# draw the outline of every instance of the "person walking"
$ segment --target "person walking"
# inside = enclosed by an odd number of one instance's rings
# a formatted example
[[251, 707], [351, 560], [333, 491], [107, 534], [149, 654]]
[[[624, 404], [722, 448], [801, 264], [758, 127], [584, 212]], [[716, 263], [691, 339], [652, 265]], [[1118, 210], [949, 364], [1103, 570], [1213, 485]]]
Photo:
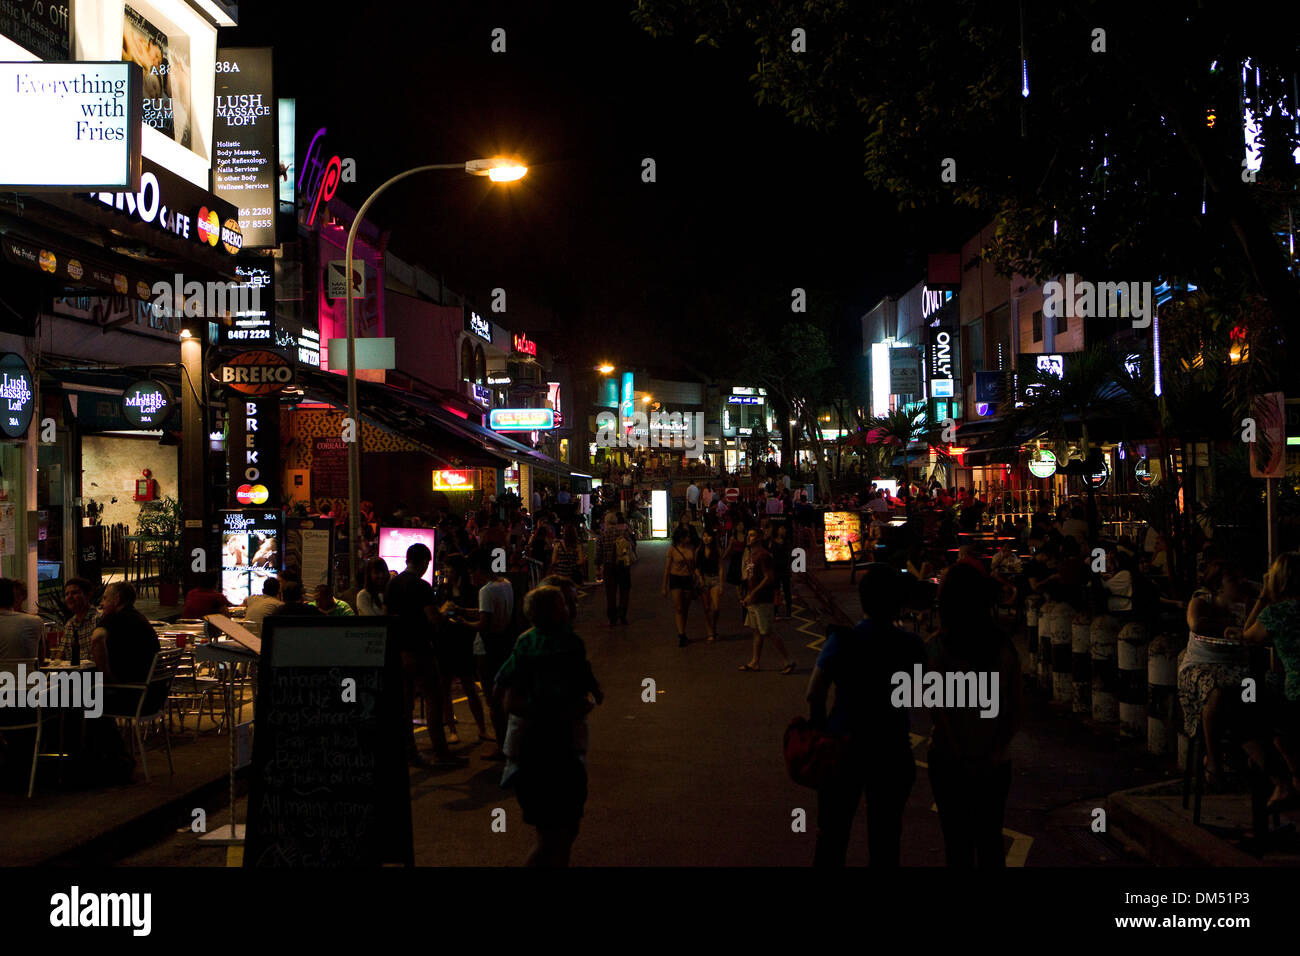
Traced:
[[[897, 867], [900, 863], [903, 814], [916, 776], [908, 709], [892, 706], [893, 674], [912, 673], [915, 666], [925, 664], [925, 649], [920, 637], [895, 627], [907, 581], [905, 574], [883, 563], [867, 567], [857, 588], [864, 617], [851, 631], [837, 629], [830, 632], [814, 667], [807, 694], [812, 724], [845, 741], [844, 761], [832, 779], [818, 791], [818, 828], [814, 865], [822, 867], [844, 866], [853, 820], [864, 791], [867, 799], [869, 864], [876, 867]], [[834, 708], [827, 719], [826, 699], [832, 684], [835, 688]]]
[[579, 579], [577, 573], [582, 554], [578, 538], [576, 526], [572, 523], [565, 523], [562, 534], [553, 547], [550, 562], [550, 573], [569, 578], [575, 582]]
[[[477, 727], [479, 742], [497, 741], [487, 730], [486, 713], [476, 685], [476, 667], [474, 651], [475, 632], [453, 613], [442, 617], [434, 634], [434, 651], [443, 685], [443, 719], [449, 744], [459, 743], [451, 688], [453, 680], [458, 680], [466, 696], [469, 709]], [[440, 607], [446, 607], [448, 602], [456, 603], [473, 593], [466, 557], [456, 553], [446, 553], [435, 581], [435, 595]], [[490, 687], [484, 695], [490, 694]]]
[[781, 674], [793, 674], [796, 664], [788, 654], [781, 638], [773, 631], [774, 603], [776, 584], [776, 576], [771, 555], [763, 546], [758, 530], [749, 530], [747, 540], [747, 562], [750, 569], [747, 579], [747, 587], [742, 598], [742, 605], [746, 610], [746, 626], [754, 632], [751, 661], [738, 667], [742, 671], [758, 671], [764, 639], [769, 637], [785, 662]]
[[486, 693], [497, 747], [483, 757], [488, 760], [505, 760], [505, 754], [502, 747], [507, 727], [507, 716], [500, 699], [492, 690], [495, 675], [511, 652], [517, 632], [513, 632], [514, 614], [514, 590], [509, 578], [493, 570], [492, 555], [480, 550], [469, 554], [467, 561], [472, 586], [478, 591], [477, 608], [469, 608], [449, 602], [443, 606], [443, 611], [478, 633], [473, 642], [473, 651], [478, 663], [480, 682]]
[[663, 596], [667, 599], [671, 595], [678, 638], [679, 647], [685, 647], [689, 642], [685, 632], [690, 605], [697, 583], [696, 551], [692, 544], [688, 530], [679, 526], [674, 532], [665, 564], [663, 587]]
[[705, 620], [707, 642], [716, 642], [722, 590], [720, 574], [721, 556], [714, 531], [706, 526], [700, 547], [696, 552], [696, 565]]
[[687, 513], [691, 519], [696, 518], [700, 502], [701, 490], [693, 479], [692, 479], [686, 491]]
[[560, 587], [543, 585], [525, 595], [523, 612], [533, 626], [521, 636], [495, 676], [494, 696], [499, 695], [509, 715], [509, 730], [504, 742], [508, 761], [501, 784], [516, 791], [525, 823], [537, 829], [537, 843], [525, 865], [536, 867], [566, 867], [578, 832], [587, 794], [588, 713], [605, 698], [594, 676], [582, 640], [572, 631], [577, 599]]
[[604, 528], [597, 542], [596, 561], [602, 572], [606, 592], [607, 616], [611, 627], [618, 623], [627, 624], [627, 616], [630, 598], [631, 578], [631, 567], [636, 559], [636, 541], [619, 514], [612, 511], [606, 514]]
[[959, 562], [946, 573], [937, 599], [941, 628], [930, 643], [930, 671], [938, 672], [946, 687], [957, 673], [997, 676], [995, 710], [991, 717], [968, 701], [946, 700], [932, 711], [934, 730], [928, 753], [929, 774], [944, 838], [947, 865], [951, 867], [1005, 867], [1002, 835], [1004, 815], [1012, 776], [1008, 748], [1024, 717], [1023, 691], [1018, 655], [1009, 637], [998, 626], [993, 609], [997, 587], [985, 574]]
[[433, 650], [434, 628], [441, 622], [433, 589], [423, 578], [432, 560], [432, 553], [426, 544], [416, 543], [406, 549], [406, 569], [389, 582], [383, 602], [388, 614], [398, 618], [397, 633], [406, 685], [405, 708], [407, 732], [406, 748], [411, 762], [421, 763], [414, 736], [414, 702], [417, 693], [424, 702], [425, 721], [434, 753], [435, 765], [454, 766], [463, 762], [452, 755], [443, 731], [441, 690], [442, 684]]

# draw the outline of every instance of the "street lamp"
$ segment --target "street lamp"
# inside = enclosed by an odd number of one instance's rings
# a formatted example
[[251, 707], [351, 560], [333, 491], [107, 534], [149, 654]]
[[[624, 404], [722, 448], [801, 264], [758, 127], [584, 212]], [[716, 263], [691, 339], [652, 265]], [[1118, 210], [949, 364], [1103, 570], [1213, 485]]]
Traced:
[[595, 370], [599, 371], [603, 375], [611, 374], [615, 370], [614, 366], [607, 364], [603, 364], [595, 367]]
[[361, 433], [357, 391], [355, 357], [355, 325], [352, 286], [354, 244], [359, 227], [371, 205], [389, 186], [412, 175], [431, 171], [461, 169], [468, 174], [488, 177], [495, 182], [515, 181], [527, 174], [527, 167], [508, 159], [494, 158], [472, 160], [462, 163], [433, 164], [416, 167], [391, 177], [372, 192], [354, 216], [348, 235], [346, 247], [347, 316], [347, 388], [349, 415], [356, 429], [353, 441], [349, 443], [349, 587], [357, 580], [358, 545], [360, 534], [360, 473]]

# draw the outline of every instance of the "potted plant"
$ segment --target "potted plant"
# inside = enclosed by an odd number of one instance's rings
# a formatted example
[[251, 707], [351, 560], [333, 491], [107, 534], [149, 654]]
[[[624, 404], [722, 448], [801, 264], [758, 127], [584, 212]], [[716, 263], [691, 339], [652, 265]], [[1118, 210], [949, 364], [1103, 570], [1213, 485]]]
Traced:
[[142, 504], [138, 520], [138, 534], [157, 539], [155, 547], [159, 557], [159, 604], [166, 606], [179, 605], [181, 576], [183, 572], [181, 550], [181, 530], [183, 525], [181, 504], [176, 497], [168, 495], [158, 500]]

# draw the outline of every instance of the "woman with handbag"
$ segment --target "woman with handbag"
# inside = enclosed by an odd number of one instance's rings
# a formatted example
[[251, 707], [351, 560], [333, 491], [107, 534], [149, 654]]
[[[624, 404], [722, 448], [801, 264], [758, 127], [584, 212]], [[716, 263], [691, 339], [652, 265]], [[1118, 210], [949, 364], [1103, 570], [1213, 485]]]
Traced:
[[[814, 866], [840, 867], [845, 864], [852, 823], [864, 792], [867, 798], [869, 863], [873, 866], [896, 867], [900, 865], [902, 818], [915, 778], [908, 709], [893, 706], [893, 674], [910, 673], [926, 659], [921, 639], [894, 626], [906, 582], [901, 572], [883, 563], [868, 567], [858, 586], [864, 617], [854, 629], [831, 631], [813, 670], [807, 693], [811, 725], [839, 741], [837, 763], [815, 781], [818, 791], [818, 829]], [[830, 685], [835, 685], [835, 704], [828, 718], [825, 710]]]
[[665, 563], [663, 595], [666, 599], [671, 593], [675, 622], [678, 634], [679, 647], [685, 647], [689, 643], [685, 632], [690, 603], [697, 586], [696, 550], [692, 545], [689, 529], [680, 525], [674, 530], [671, 546]]

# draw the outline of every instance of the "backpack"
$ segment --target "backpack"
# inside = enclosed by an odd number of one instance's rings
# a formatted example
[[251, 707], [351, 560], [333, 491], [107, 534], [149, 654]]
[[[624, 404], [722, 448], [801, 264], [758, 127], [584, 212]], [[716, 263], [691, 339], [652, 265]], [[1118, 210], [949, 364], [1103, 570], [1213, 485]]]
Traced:
[[621, 566], [625, 566], [629, 567], [635, 563], [637, 559], [636, 550], [632, 541], [627, 534], [622, 534], [617, 537], [615, 543], [615, 552], [617, 563]]

